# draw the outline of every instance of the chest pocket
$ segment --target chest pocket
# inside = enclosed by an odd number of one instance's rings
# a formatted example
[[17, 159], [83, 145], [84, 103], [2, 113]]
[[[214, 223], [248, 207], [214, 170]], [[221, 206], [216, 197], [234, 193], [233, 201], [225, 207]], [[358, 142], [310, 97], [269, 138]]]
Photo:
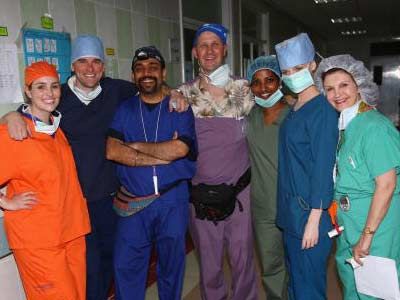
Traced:
[[362, 177], [365, 177], [368, 172], [366, 167], [364, 162], [363, 164], [362, 154], [354, 151], [342, 151], [339, 155], [338, 166], [339, 176], [348, 176], [353, 179], [357, 181]]
[[[31, 150], [28, 155], [21, 158], [21, 170], [22, 176], [27, 182], [31, 182], [33, 178], [37, 185], [43, 187], [55, 184], [56, 182], [60, 181], [61, 177], [66, 175], [62, 167], [64, 159], [60, 148], [54, 141], [49, 139], [50, 140], [31, 141], [34, 145], [34, 147], [30, 147]], [[63, 145], [61, 147], [65, 147], [68, 145]]]

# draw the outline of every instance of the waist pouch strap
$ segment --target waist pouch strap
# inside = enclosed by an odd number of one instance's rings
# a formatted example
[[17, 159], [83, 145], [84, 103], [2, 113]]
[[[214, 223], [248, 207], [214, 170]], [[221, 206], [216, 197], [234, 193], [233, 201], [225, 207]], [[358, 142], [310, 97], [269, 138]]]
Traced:
[[237, 195], [245, 189], [249, 185], [251, 177], [251, 170], [249, 167], [244, 174], [239, 179], [236, 185], [229, 185], [225, 184], [213, 185], [201, 184], [192, 186], [191, 193], [191, 201], [194, 206], [196, 214], [196, 218], [201, 219], [206, 219], [212, 221], [216, 224], [217, 222], [225, 219], [231, 215], [235, 209], [236, 201], [238, 202], [240, 210], [243, 211], [243, 208], [241, 204], [237, 199]]
[[186, 179], [182, 179], [175, 182], [166, 188], [160, 190], [159, 194], [153, 194], [145, 196], [137, 196], [133, 194], [126, 190], [126, 188], [122, 186], [119, 188], [113, 201], [113, 209], [118, 215], [123, 217], [130, 216], [140, 211], [152, 203], [152, 202], [178, 185], [183, 181], [186, 181]]

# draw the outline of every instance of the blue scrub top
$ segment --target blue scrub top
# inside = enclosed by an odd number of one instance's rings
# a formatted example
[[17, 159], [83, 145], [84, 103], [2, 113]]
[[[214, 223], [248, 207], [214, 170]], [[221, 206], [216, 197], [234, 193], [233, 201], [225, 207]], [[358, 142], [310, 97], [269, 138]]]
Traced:
[[[178, 138], [184, 141], [190, 147], [189, 155], [183, 158], [173, 161], [167, 165], [156, 166], [156, 172], [158, 179], [158, 184], [159, 190], [164, 190], [178, 181], [186, 179], [191, 179], [195, 173], [195, 159], [197, 151], [197, 147], [193, 112], [190, 107], [186, 112], [179, 113], [175, 112], [169, 112], [169, 97], [165, 97], [157, 106], [151, 107], [142, 102], [142, 109], [144, 124], [146, 131], [148, 142], [154, 142], [160, 105], [161, 105], [161, 110], [158, 128], [158, 137], [157, 142], [169, 141], [173, 139], [174, 132], [178, 132]], [[124, 142], [146, 142], [141, 117], [139, 101], [139, 95], [125, 101], [118, 109], [110, 127], [112, 131], [117, 133]], [[154, 194], [153, 177], [153, 166], [136, 167], [132, 167], [121, 164], [117, 166], [117, 175], [121, 183], [128, 191], [137, 196], [144, 196]], [[178, 185], [177, 189], [182, 188], [182, 197], [187, 198], [187, 186]], [[179, 191], [176, 191], [175, 196], [179, 195]]]
[[322, 95], [318, 95], [305, 104], [298, 111], [291, 110], [282, 124], [280, 129], [279, 138], [278, 177], [278, 202], [277, 225], [284, 229], [288, 227], [293, 220], [288, 211], [292, 210], [288, 202], [298, 200], [301, 207], [327, 209], [333, 198], [333, 169], [335, 161], [335, 155], [338, 138], [338, 114], [327, 101], [326, 97]]

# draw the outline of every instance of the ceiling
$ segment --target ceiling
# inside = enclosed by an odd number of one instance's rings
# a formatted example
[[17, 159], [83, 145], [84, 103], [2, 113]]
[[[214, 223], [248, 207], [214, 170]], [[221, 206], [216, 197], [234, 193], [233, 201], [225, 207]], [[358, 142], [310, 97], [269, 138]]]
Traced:
[[[314, 0], [263, 0], [268, 4], [277, 10], [288, 15], [304, 25], [307, 28], [312, 30], [326, 40], [334, 40], [342, 38], [355, 38], [364, 37], [384, 41], [392, 40], [397, 37], [400, 39], [400, 0], [336, 0], [335, 2], [324, 4], [316, 4]], [[332, 23], [331, 19], [340, 17], [361, 17], [363, 21], [355, 23]], [[354, 30], [366, 30], [365, 34], [354, 36], [345, 36], [340, 33], [343, 31], [352, 31]]]

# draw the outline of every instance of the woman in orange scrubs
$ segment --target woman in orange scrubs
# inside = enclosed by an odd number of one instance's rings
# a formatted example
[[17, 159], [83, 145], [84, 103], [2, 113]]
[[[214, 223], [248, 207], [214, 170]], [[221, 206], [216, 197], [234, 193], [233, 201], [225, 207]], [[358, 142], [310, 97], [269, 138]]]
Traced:
[[29, 103], [23, 108], [23, 114], [29, 126], [32, 138], [21, 141], [16, 141], [9, 138], [6, 125], [0, 125], [0, 156], [1, 160], [0, 177], [0, 185], [7, 184], [7, 195], [0, 194], [0, 208], [4, 209], [5, 228], [10, 247], [14, 254], [28, 300], [84, 300], [86, 287], [85, 236], [90, 230], [89, 220], [86, 204], [79, 185], [71, 149], [62, 131], [58, 127], [61, 114], [54, 111], [60, 100], [60, 86], [58, 74], [54, 67], [45, 62], [36, 62], [25, 69], [25, 91]]

